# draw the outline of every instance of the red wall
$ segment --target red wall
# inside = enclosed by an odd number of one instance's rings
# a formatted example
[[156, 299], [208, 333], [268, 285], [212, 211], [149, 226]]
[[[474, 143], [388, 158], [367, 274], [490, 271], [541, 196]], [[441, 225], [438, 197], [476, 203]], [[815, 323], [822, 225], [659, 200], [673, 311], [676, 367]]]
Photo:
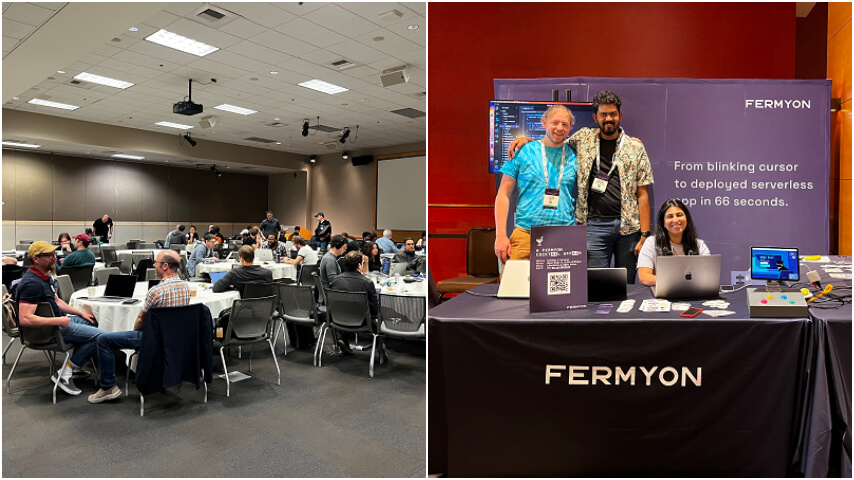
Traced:
[[[493, 78], [591, 77], [767, 78], [772, 79], [792, 79], [795, 73], [796, 4], [792, 3], [732, 4], [555, 3], [428, 3], [429, 45], [429, 234], [464, 235], [470, 227], [495, 227], [491, 207], [495, 194], [495, 181], [487, 166], [488, 101], [493, 99]], [[465, 240], [434, 237], [431, 241], [431, 269], [436, 281], [465, 274]], [[446, 208], [448, 204], [468, 205], [472, 208]]]

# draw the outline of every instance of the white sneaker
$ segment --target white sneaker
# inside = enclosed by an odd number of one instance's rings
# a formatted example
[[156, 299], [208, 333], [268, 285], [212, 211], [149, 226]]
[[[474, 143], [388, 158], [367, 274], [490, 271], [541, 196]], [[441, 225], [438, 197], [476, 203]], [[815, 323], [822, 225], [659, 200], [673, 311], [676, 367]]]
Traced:
[[[59, 388], [71, 395], [79, 395], [83, 391], [76, 387], [72, 379], [70, 378], [60, 378], [58, 384]], [[56, 383], [57, 374], [53, 374], [51, 378], [52, 382]]]

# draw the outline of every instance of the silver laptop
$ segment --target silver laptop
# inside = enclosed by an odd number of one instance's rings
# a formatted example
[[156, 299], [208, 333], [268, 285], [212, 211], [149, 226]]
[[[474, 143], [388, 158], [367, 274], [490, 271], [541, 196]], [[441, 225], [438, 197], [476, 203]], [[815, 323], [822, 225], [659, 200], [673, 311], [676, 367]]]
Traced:
[[721, 255], [692, 255], [688, 256], [661, 256], [657, 258], [656, 267], [656, 286], [652, 287], [653, 295], [658, 298], [715, 298], [719, 297], [720, 281]]
[[273, 254], [272, 250], [264, 248], [260, 248], [255, 251], [255, 258], [254, 256], [255, 261], [266, 261], [270, 262], [274, 261]]
[[497, 298], [530, 298], [530, 260], [508, 260], [505, 264], [502, 273]]
[[390, 271], [389, 276], [393, 276], [398, 275], [403, 276], [406, 274], [406, 270], [407, 264], [405, 263], [391, 263]]

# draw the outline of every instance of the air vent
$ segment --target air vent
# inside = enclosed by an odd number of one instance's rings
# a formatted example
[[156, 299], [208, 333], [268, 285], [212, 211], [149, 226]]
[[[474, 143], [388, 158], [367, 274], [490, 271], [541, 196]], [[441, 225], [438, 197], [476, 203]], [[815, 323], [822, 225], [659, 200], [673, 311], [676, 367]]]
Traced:
[[334, 62], [331, 63], [332, 66], [339, 70], [344, 70], [356, 66], [356, 63], [350, 61], [345, 59], [341, 59], [341, 60]]
[[308, 128], [312, 129], [317, 130], [321, 132], [339, 132], [344, 129], [340, 128], [336, 128], [324, 125], [313, 125]]
[[229, 23], [236, 18], [239, 18], [239, 15], [219, 7], [209, 4], [205, 4], [186, 17], [205, 25], [217, 29]]
[[288, 126], [289, 124], [282, 122], [272, 122], [268, 123], [262, 122], [263, 125], [270, 127], [278, 128], [281, 127]]
[[395, 21], [402, 18], [403, 14], [398, 10], [392, 9], [392, 10], [380, 13], [378, 15], [382, 20], [387, 22], [391, 21]]
[[258, 137], [249, 137], [244, 139], [244, 140], [249, 141], [260, 143], [269, 144], [275, 143], [277, 141]]
[[393, 113], [404, 116], [410, 118], [418, 118], [426, 116], [425, 112], [420, 111], [416, 109], [410, 108], [405, 108], [391, 111]]
[[67, 85], [83, 89], [90, 90], [98, 84], [72, 79], [66, 83]]

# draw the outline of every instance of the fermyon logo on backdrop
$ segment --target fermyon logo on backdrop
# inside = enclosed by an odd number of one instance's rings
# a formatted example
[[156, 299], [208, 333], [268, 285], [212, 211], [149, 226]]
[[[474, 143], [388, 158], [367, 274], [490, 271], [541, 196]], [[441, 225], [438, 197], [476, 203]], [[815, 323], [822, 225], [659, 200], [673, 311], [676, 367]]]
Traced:
[[793, 99], [745, 99], [745, 108], [748, 109], [752, 108], [755, 109], [811, 109], [811, 100]]

